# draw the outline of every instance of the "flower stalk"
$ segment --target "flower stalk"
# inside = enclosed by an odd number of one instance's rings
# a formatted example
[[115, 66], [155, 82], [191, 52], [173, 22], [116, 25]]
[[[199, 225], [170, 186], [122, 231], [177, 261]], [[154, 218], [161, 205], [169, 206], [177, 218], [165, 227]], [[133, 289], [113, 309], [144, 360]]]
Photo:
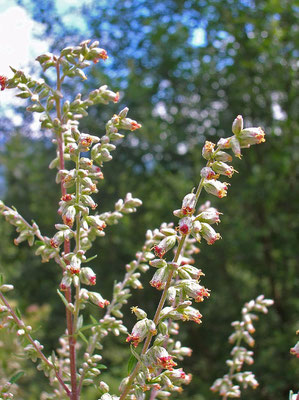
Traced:
[[[173, 212], [179, 219], [177, 225], [163, 223], [159, 230], [147, 231], [145, 244], [134, 260], [127, 264], [125, 278], [114, 285], [111, 303], [98, 292], [89, 290], [89, 286], [96, 286], [96, 275], [89, 264], [95, 256], [87, 258], [86, 253], [91, 247], [96, 238], [105, 236], [107, 227], [117, 223], [126, 214], [134, 212], [143, 203], [129, 194], [115, 203], [113, 211], [91, 213], [98, 207], [91, 195], [98, 191], [97, 185], [104, 177], [102, 170], [104, 163], [111, 161], [117, 142], [124, 137], [119, 129], [133, 131], [142, 127], [139, 123], [127, 117], [128, 109], [124, 108], [107, 122], [105, 134], [101, 137], [80, 132], [78, 120], [85, 116], [89, 107], [98, 104], [118, 103], [120, 93], [111, 91], [104, 85], [94, 90], [84, 99], [80, 92], [72, 101], [63, 99], [62, 84], [66, 77], [88, 79], [83, 71], [92, 62], [96, 64], [100, 59], [106, 60], [108, 56], [105, 50], [98, 47], [98, 43], [87, 40], [74, 47], [68, 47], [62, 50], [58, 57], [48, 52], [37, 58], [43, 69], [54, 68], [56, 72], [56, 89], [52, 88], [42, 80], [37, 81], [21, 72], [12, 69], [14, 76], [10, 79], [1, 77], [1, 90], [18, 87], [20, 98], [30, 98], [33, 104], [26, 109], [30, 112], [41, 113], [41, 127], [53, 131], [57, 148], [56, 157], [49, 166], [57, 169], [56, 182], [60, 184], [61, 198], [58, 211], [63, 221], [55, 226], [57, 231], [51, 239], [42, 235], [34, 222], [31, 226], [16, 211], [0, 203], [0, 211], [10, 223], [16, 227], [19, 235], [14, 244], [27, 240], [32, 246], [36, 237], [41, 240], [36, 252], [46, 262], [53, 258], [62, 270], [62, 277], [58, 293], [66, 309], [66, 337], [61, 337], [57, 360], [54, 352], [52, 363], [45, 357], [24, 327], [19, 332], [26, 335], [31, 345], [26, 351], [34, 358], [37, 352], [43, 363], [42, 368], [46, 374], [51, 370], [50, 382], [54, 387], [59, 382], [59, 389], [54, 388], [54, 397], [61, 398], [63, 389], [71, 400], [79, 400], [83, 386], [96, 384], [102, 395], [101, 400], [126, 400], [129, 395], [142, 400], [149, 390], [151, 399], [169, 397], [172, 392], [182, 392], [182, 386], [190, 383], [192, 377], [176, 365], [186, 356], [190, 356], [193, 351], [173, 338], [179, 331], [178, 321], [192, 321], [200, 325], [202, 315], [192, 302], [199, 303], [210, 296], [210, 291], [199, 282], [204, 273], [194, 265], [193, 254], [199, 251], [195, 244], [204, 239], [210, 246], [222, 237], [211, 225], [220, 223], [220, 213], [207, 202], [197, 210], [202, 189], [219, 198], [226, 197], [229, 184], [220, 180], [222, 175], [230, 179], [236, 171], [230, 164], [232, 157], [225, 151], [231, 149], [235, 156], [241, 158], [241, 150], [265, 141], [263, 129], [254, 127], [243, 129], [243, 119], [239, 115], [232, 124], [233, 137], [219, 139], [217, 144], [206, 141], [201, 152], [207, 164], [201, 171], [201, 177], [195, 192], [188, 193], [183, 200], [181, 208]], [[120, 385], [120, 397], [109, 395], [109, 385], [97, 379], [102, 370], [98, 363], [103, 357], [94, 350], [102, 350], [102, 340], [110, 331], [115, 335], [128, 334], [126, 342], [130, 342], [132, 355], [128, 375]], [[152, 321], [146, 312], [138, 306], [131, 307], [138, 320], [130, 333], [124, 324], [121, 309], [130, 295], [130, 288], [142, 289], [141, 276], [151, 266], [156, 270], [149, 284], [162, 292]], [[241, 375], [239, 368], [243, 356], [250, 361], [252, 355], [240, 346], [242, 338], [251, 346], [252, 316], [248, 310], [253, 307], [252, 303], [248, 303], [242, 324], [236, 324], [236, 333], [232, 340], [236, 343], [228, 374], [225, 378], [225, 384], [234, 380], [248, 382], [255, 388], [255, 378], [247, 371]], [[91, 316], [92, 323], [84, 326], [81, 311], [89, 302], [101, 308], [107, 307], [103, 317], [98, 320]], [[270, 302], [259, 297], [254, 305], [262, 312]], [[0, 297], [6, 305], [3, 293], [11, 289], [11, 285], [1, 285]], [[12, 318], [21, 329], [22, 324], [11, 308], [7, 306]], [[83, 361], [76, 352], [77, 342], [84, 347]], [[174, 248], [173, 261], [167, 261], [165, 255]], [[221, 387], [221, 396], [226, 400], [230, 395], [229, 391], [224, 392]], [[134, 349], [143, 342], [140, 353]], [[233, 394], [240, 393], [233, 386]], [[88, 339], [83, 335], [83, 331], [89, 334]]]

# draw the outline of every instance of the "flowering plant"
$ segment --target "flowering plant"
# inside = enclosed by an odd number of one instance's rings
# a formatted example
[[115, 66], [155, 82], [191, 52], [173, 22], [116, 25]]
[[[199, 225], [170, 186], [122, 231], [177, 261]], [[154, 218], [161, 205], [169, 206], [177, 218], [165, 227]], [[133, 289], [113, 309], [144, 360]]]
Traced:
[[[18, 234], [15, 245], [27, 240], [30, 246], [37, 245], [36, 254], [45, 262], [54, 259], [61, 273], [61, 283], [57, 292], [66, 309], [66, 332], [60, 339], [61, 347], [48, 356], [44, 354], [42, 345], [32, 335], [30, 325], [26, 325], [21, 316], [8, 302], [6, 292], [14, 289], [12, 285], [4, 283], [1, 276], [0, 293], [2, 326], [17, 334], [24, 346], [25, 354], [38, 364], [37, 369], [43, 370], [53, 388], [53, 393], [42, 393], [42, 399], [66, 399], [77, 400], [82, 397], [83, 386], [96, 385], [102, 400], [145, 399], [148, 392], [151, 400], [167, 398], [174, 392], [182, 392], [182, 386], [190, 382], [192, 376], [177, 365], [183, 358], [191, 355], [192, 350], [173, 338], [179, 331], [178, 321], [193, 321], [200, 325], [202, 316], [192, 302], [199, 303], [210, 297], [210, 290], [201, 284], [200, 278], [205, 274], [194, 265], [193, 255], [198, 252], [197, 244], [203, 239], [211, 246], [221, 238], [212, 225], [220, 223], [220, 213], [207, 202], [198, 208], [198, 201], [203, 188], [208, 193], [221, 198], [226, 197], [229, 184], [220, 180], [221, 175], [230, 179], [236, 171], [230, 164], [232, 157], [226, 150], [231, 150], [235, 156], [241, 158], [241, 149], [266, 141], [262, 128], [243, 128], [243, 119], [239, 114], [232, 124], [232, 136], [220, 139], [217, 144], [206, 141], [201, 154], [206, 161], [198, 186], [184, 197], [181, 207], [173, 212], [178, 219], [178, 223], [164, 223], [157, 229], [147, 231], [145, 244], [137, 254], [135, 259], [126, 265], [126, 272], [122, 281], [115, 283], [111, 299], [107, 300], [97, 291], [89, 288], [96, 285], [96, 274], [91, 267], [93, 257], [88, 258], [87, 254], [96, 238], [105, 236], [107, 226], [115, 224], [126, 214], [135, 212], [142, 202], [128, 193], [125, 198], [116, 202], [113, 212], [96, 212], [97, 205], [92, 197], [104, 176], [102, 170], [104, 163], [112, 160], [112, 153], [123, 137], [123, 130], [134, 131], [142, 127], [139, 123], [127, 117], [128, 109], [124, 108], [107, 122], [105, 134], [101, 137], [81, 132], [79, 128], [79, 120], [86, 115], [89, 107], [101, 103], [118, 102], [120, 93], [112, 91], [105, 85], [93, 91], [83, 99], [80, 93], [73, 99], [65, 100], [63, 86], [65, 79], [77, 77], [86, 80], [84, 69], [94, 62], [107, 59], [107, 51], [98, 47], [98, 43], [87, 40], [74, 47], [67, 47], [57, 55], [47, 53], [36, 58], [44, 71], [51, 69], [55, 72], [56, 84], [54, 88], [42, 79], [36, 80], [23, 72], [13, 69], [13, 78], [0, 77], [1, 90], [12, 88], [19, 88], [18, 97], [32, 100], [26, 111], [40, 113], [41, 127], [52, 131], [57, 154], [49, 166], [57, 169], [56, 181], [60, 186], [61, 195], [58, 212], [61, 216], [61, 223], [55, 225], [56, 231], [53, 237], [47, 237], [40, 230], [36, 222], [28, 223], [17, 211], [1, 202], [0, 209], [6, 220], [16, 227]], [[259, 311], [266, 312], [272, 301], [261, 296], [243, 306], [242, 321], [234, 323], [235, 332], [230, 339], [235, 345], [229, 365], [229, 374], [216, 381], [212, 388], [225, 399], [240, 396], [240, 385], [256, 387], [257, 382], [252, 372], [241, 372], [242, 363], [253, 363], [252, 352], [240, 346], [242, 339], [251, 347], [254, 342], [251, 336], [254, 330], [252, 322], [257, 317], [253, 312]], [[128, 365], [128, 376], [121, 382], [118, 395], [112, 395], [106, 382], [101, 380], [102, 340], [111, 331], [114, 335], [127, 334], [126, 342], [130, 344], [131, 356]], [[130, 333], [125, 326], [121, 309], [126, 303], [132, 288], [142, 288], [140, 278], [151, 266], [156, 271], [149, 283], [162, 293], [155, 315], [152, 320], [140, 306], [131, 307], [137, 321]], [[82, 311], [88, 303], [92, 303], [105, 310], [99, 321], [91, 316], [92, 324], [84, 324]], [[10, 388], [15, 379], [0, 387], [1, 398], [14, 398]], [[172, 259], [165, 258], [172, 249], [175, 253]]]

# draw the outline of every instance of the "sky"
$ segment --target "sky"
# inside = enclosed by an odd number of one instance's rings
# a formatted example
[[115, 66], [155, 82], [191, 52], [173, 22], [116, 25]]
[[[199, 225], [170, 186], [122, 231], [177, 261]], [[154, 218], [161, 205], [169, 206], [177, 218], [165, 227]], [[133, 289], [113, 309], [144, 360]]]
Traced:
[[[42, 25], [32, 20], [24, 8], [17, 6], [14, 0], [0, 0], [0, 74], [8, 77], [13, 76], [9, 66], [19, 69], [23, 69], [28, 71], [28, 66], [32, 59], [36, 58], [40, 54], [48, 51], [48, 42], [37, 39], [44, 29]], [[13, 120], [14, 124], [17, 126], [21, 125], [22, 119], [20, 115], [16, 115], [13, 111], [13, 106], [20, 104], [22, 100], [15, 97], [13, 91], [0, 92], [0, 109], [5, 116]]]
[[[0, 75], [11, 77], [12, 73], [9, 66], [29, 72], [29, 64], [39, 55], [48, 51], [51, 43], [44, 40], [39, 39], [44, 31], [44, 26], [40, 23], [34, 21], [26, 10], [16, 4], [15, 0], [0, 0]], [[12, 107], [19, 104], [23, 101], [14, 97], [13, 91], [6, 91], [4, 96], [0, 91], [0, 110], [5, 116], [13, 120], [16, 126], [20, 125], [22, 121], [21, 117], [14, 114]], [[62, 14], [68, 15], [67, 11], [69, 7], [78, 5], [89, 2], [91, 0], [56, 0], [57, 11]], [[67, 19], [63, 22], [67, 23]]]
[[[17, 5], [15, 0], [0, 0], [0, 75], [11, 76], [10, 65], [17, 69], [22, 69], [28, 72], [30, 63], [39, 55], [48, 51], [51, 42], [39, 39], [44, 31], [44, 25], [33, 20], [29, 14], [24, 8]], [[80, 29], [84, 29], [84, 21], [78, 13], [75, 22], [73, 13], [68, 13], [68, 8], [79, 6], [83, 4], [89, 4], [92, 0], [55, 0], [57, 12], [62, 16], [64, 24], [75, 23]], [[13, 106], [20, 104], [21, 100], [14, 97], [12, 91], [6, 91], [4, 97], [0, 91], [0, 112], [9, 118], [18, 126], [22, 123], [21, 117], [14, 114], [13, 110]], [[193, 46], [201, 46], [205, 41], [205, 33], [203, 28], [196, 28], [193, 33], [192, 42]], [[275, 119], [285, 119], [277, 102], [274, 102], [272, 111]]]
[[0, 0], [0, 75], [9, 75], [10, 73], [9, 65], [19, 68], [23, 68], [27, 66], [30, 59], [48, 50], [48, 43], [37, 38], [44, 31], [42, 24], [33, 21], [24, 8], [17, 6], [13, 0]]

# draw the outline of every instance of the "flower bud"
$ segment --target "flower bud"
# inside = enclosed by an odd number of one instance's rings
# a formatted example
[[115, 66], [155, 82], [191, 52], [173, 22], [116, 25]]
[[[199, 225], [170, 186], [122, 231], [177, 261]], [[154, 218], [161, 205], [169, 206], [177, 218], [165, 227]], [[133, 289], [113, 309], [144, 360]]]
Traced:
[[195, 302], [202, 302], [204, 299], [204, 297], [209, 297], [210, 295], [209, 290], [199, 284], [196, 280], [192, 280], [188, 279], [189, 280], [183, 280], [178, 283], [178, 286], [183, 288], [183, 289], [186, 293], [186, 294], [195, 299]]
[[155, 346], [151, 349], [151, 356], [155, 358], [156, 360], [156, 364], [160, 367], [167, 370], [172, 371], [174, 366], [178, 365], [173, 361], [173, 357], [169, 354], [165, 348], [160, 346]]
[[103, 308], [111, 303], [109, 301], [104, 299], [99, 293], [95, 292], [88, 292], [89, 300], [96, 305], [102, 308]]
[[71, 286], [72, 280], [71, 276], [69, 276], [69, 275], [65, 273], [63, 276], [62, 280], [61, 281], [60, 285], [59, 285], [61, 290], [64, 291]]
[[[184, 320], [191, 320], [198, 324], [202, 323], [201, 319], [202, 317], [201, 313], [196, 309], [194, 307], [188, 306], [183, 309], [183, 314]], [[209, 296], [209, 292], [208, 294], [204, 294], [204, 296], [208, 297]], [[199, 300], [200, 301], [204, 300], [203, 299]], [[195, 301], [197, 301], [196, 299]]]
[[100, 382], [98, 387], [102, 394], [103, 393], [108, 393], [109, 391], [109, 386], [104, 382], [102, 381]]
[[192, 234], [195, 234], [200, 232], [202, 228], [201, 225], [201, 223], [197, 220], [196, 219], [193, 223], [192, 230]]
[[196, 218], [196, 220], [210, 224], [214, 224], [214, 223], [218, 224], [220, 221], [219, 215], [222, 214], [218, 212], [216, 208], [211, 207], [207, 209], [199, 214]]
[[192, 279], [196, 279], [196, 280], [200, 278], [200, 276], [204, 276], [204, 274], [201, 269], [199, 269], [193, 266], [186, 264], [179, 268], [178, 272], [180, 273], [181, 269], [182, 270], [188, 273], [188, 274]]
[[219, 233], [216, 233], [216, 232], [210, 225], [206, 223], [202, 223], [202, 228], [201, 233], [203, 237], [207, 242], [210, 245], [214, 244], [217, 239], [218, 241], [221, 237]]
[[136, 121], [129, 118], [121, 118], [118, 125], [119, 129], [123, 129], [127, 130], [134, 131], [142, 127], [142, 125], [136, 122]]
[[163, 259], [154, 259], [149, 262], [150, 265], [155, 268], [159, 268], [167, 266], [167, 262]]
[[185, 217], [181, 219], [180, 218], [179, 225], [179, 230], [182, 235], [186, 235], [189, 234], [192, 226], [192, 219], [189, 217]]
[[106, 223], [98, 216], [86, 216], [85, 219], [88, 224], [89, 225], [94, 227], [98, 230], [101, 231], [105, 229], [106, 227]]
[[222, 198], [226, 196], [227, 194], [227, 183], [218, 181], [219, 180], [205, 180], [203, 186], [204, 184], [204, 188], [207, 192], [216, 196], [219, 198]]
[[231, 166], [221, 161], [215, 161], [211, 166], [213, 170], [219, 174], [228, 176], [230, 179], [235, 171], [236, 172], [234, 168]]
[[223, 151], [219, 151], [215, 154], [214, 159], [217, 161], [227, 162], [231, 162], [232, 160], [232, 156], [229, 154]]
[[150, 282], [150, 284], [151, 286], [157, 288], [155, 289], [161, 290], [164, 288], [168, 278], [169, 274], [169, 267], [167, 266], [165, 267], [159, 268], [155, 273], [153, 277]]
[[74, 219], [76, 214], [76, 210], [74, 206], [69, 206], [64, 214], [62, 218], [63, 218], [64, 223], [70, 227], [72, 227], [74, 222]]
[[0, 75], [0, 81], [1, 91], [2, 91], [6, 88], [7, 78], [4, 76]]
[[81, 260], [75, 255], [74, 254], [71, 258], [69, 265], [67, 265], [67, 269], [72, 273], [70, 274], [76, 274], [76, 275], [80, 273]]
[[202, 177], [209, 180], [212, 179], [217, 179], [218, 176], [216, 174], [213, 170], [213, 169], [208, 167], [204, 167], [203, 169], [202, 167], [201, 173], [201, 177]]
[[181, 211], [184, 215], [188, 215], [193, 214], [194, 210], [195, 210], [196, 200], [196, 195], [193, 193], [188, 193], [184, 198], [182, 204]]
[[230, 140], [230, 145], [233, 152], [236, 157], [241, 158], [241, 148], [240, 143], [237, 137], [236, 136], [232, 136]]
[[127, 337], [126, 342], [132, 342], [133, 346], [137, 348], [138, 345], [149, 333], [154, 335], [157, 333], [155, 325], [153, 321], [146, 318], [137, 322], [134, 326], [132, 330], [132, 333]]
[[129, 110], [128, 107], [126, 107], [122, 110], [121, 110], [119, 114], [118, 114], [120, 118], [125, 118], [127, 115]]
[[290, 354], [295, 355], [298, 359], [299, 357], [299, 341], [298, 341], [295, 346], [290, 349]]
[[154, 246], [154, 249], [155, 255], [161, 258], [165, 255], [165, 253], [169, 251], [176, 243], [177, 237], [176, 235], [171, 235], [173, 236], [168, 236], [163, 239], [159, 244]]
[[56, 248], [57, 248], [61, 245], [64, 240], [64, 232], [62, 231], [58, 231], [50, 241], [50, 243], [51, 247]]
[[95, 285], [96, 283], [96, 275], [91, 268], [87, 267], [83, 267], [80, 271], [80, 279], [83, 284], [90, 285]]
[[8, 292], [14, 289], [14, 286], [10, 284], [4, 284], [0, 286], [0, 292]]
[[258, 144], [265, 142], [265, 133], [261, 127], [250, 127], [252, 128], [247, 128], [242, 130], [238, 136], [238, 138], [242, 147], [244, 146]]
[[243, 128], [243, 119], [241, 115], [238, 115], [233, 122], [232, 127], [232, 132], [236, 135], [238, 135], [241, 131]]
[[100, 59], [104, 60], [104, 61], [109, 58], [108, 57], [107, 51], [101, 48], [93, 48], [90, 52], [90, 56], [93, 57], [92, 60], [95, 64], [99, 62]]
[[147, 316], [146, 312], [138, 307], [139, 306], [134, 306], [132, 307], [131, 308], [131, 312], [135, 314], [138, 320], [139, 318], [140, 320], [146, 318]]
[[202, 154], [203, 158], [207, 159], [205, 160], [210, 160], [212, 155], [214, 151], [215, 144], [209, 141], [206, 141], [204, 147], [203, 145]]
[[[217, 147], [220, 149], [229, 149], [231, 147], [230, 142], [230, 141], [232, 137], [228, 137], [230, 138], [223, 138], [219, 139], [219, 141], [217, 143]], [[215, 154], [215, 159], [219, 153], [223, 153], [225, 152], [220, 152], [220, 151]]]

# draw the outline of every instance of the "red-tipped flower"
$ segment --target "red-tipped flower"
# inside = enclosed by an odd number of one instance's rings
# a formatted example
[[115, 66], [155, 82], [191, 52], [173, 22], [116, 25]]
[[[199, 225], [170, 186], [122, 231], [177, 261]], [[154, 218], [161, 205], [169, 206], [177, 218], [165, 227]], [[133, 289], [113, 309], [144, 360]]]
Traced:
[[7, 78], [4, 76], [0, 75], [0, 81], [1, 91], [2, 91], [6, 88]]

